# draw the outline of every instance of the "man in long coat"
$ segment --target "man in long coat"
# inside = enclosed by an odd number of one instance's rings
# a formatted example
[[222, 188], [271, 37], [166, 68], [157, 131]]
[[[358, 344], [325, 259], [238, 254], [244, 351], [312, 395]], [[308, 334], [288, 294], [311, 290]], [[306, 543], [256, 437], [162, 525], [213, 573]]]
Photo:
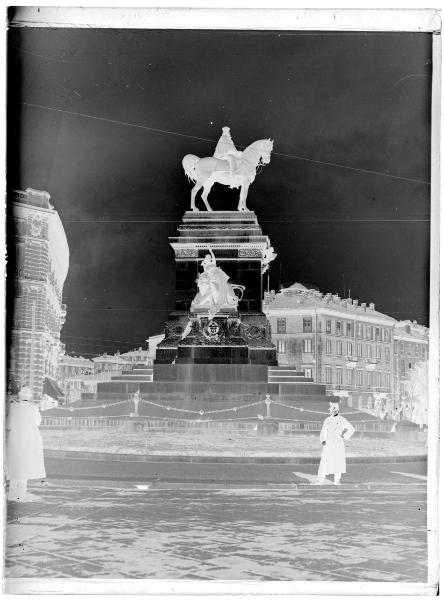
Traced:
[[6, 478], [10, 480], [10, 487], [7, 500], [21, 502], [32, 501], [37, 497], [27, 492], [27, 483], [29, 479], [41, 479], [46, 477], [44, 459], [42, 438], [38, 427], [41, 422], [41, 417], [38, 404], [33, 401], [33, 395], [30, 387], [23, 387], [18, 394], [18, 401], [11, 402], [6, 420], [6, 459], [5, 464]]
[[331, 401], [329, 406], [330, 410], [330, 416], [325, 419], [320, 434], [320, 439], [322, 446], [322, 453], [318, 473], [319, 484], [324, 483], [327, 475], [334, 474], [334, 483], [340, 486], [341, 475], [346, 472], [346, 465], [344, 440], [348, 440], [354, 434], [355, 429], [348, 420], [339, 414], [339, 402]]

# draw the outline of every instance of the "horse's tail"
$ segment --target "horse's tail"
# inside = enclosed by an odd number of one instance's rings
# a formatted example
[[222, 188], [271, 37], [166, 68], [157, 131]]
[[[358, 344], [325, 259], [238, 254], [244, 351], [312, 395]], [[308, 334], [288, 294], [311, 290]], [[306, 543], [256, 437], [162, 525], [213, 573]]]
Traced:
[[184, 157], [182, 161], [182, 165], [184, 169], [185, 174], [189, 181], [196, 182], [195, 172], [195, 168], [197, 164], [200, 159], [196, 155], [189, 154]]

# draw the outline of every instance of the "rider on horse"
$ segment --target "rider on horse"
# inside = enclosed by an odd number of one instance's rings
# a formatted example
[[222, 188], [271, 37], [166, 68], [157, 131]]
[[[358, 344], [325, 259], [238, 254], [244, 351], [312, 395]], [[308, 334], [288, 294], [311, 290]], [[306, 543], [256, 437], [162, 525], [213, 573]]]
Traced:
[[214, 157], [220, 159], [229, 161], [230, 175], [234, 175], [238, 174], [240, 165], [238, 159], [242, 157], [242, 152], [237, 150], [232, 140], [230, 133], [230, 128], [225, 125], [222, 129], [222, 134], [216, 146], [214, 153]]

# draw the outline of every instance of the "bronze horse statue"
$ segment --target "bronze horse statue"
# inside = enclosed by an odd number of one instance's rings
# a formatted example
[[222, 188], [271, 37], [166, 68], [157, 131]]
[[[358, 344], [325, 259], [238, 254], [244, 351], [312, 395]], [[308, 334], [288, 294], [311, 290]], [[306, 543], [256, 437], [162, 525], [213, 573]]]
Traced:
[[268, 138], [254, 142], [239, 154], [238, 158], [233, 157], [229, 160], [213, 157], [200, 157], [190, 154], [186, 155], [181, 162], [188, 179], [195, 183], [191, 193], [191, 211], [199, 211], [195, 204], [196, 193], [202, 188], [202, 199], [208, 211], [213, 211], [207, 199], [212, 187], [215, 182], [234, 188], [240, 188], [238, 211], [247, 211], [246, 200], [249, 187], [254, 180], [260, 166], [269, 164], [274, 142]]

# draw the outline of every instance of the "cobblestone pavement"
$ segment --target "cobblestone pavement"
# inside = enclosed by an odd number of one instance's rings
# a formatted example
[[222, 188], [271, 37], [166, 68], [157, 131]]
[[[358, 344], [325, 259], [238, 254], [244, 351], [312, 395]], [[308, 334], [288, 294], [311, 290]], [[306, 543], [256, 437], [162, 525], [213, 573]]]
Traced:
[[82, 481], [53, 480], [31, 486], [30, 491], [41, 499], [25, 504], [9, 503], [6, 536], [6, 578], [40, 577], [123, 578], [223, 580], [353, 581], [426, 582], [427, 572], [426, 519], [426, 482], [408, 479], [408, 483], [374, 485], [371, 490], [348, 486], [303, 486], [299, 488], [161, 489], [129, 482], [102, 483]]

